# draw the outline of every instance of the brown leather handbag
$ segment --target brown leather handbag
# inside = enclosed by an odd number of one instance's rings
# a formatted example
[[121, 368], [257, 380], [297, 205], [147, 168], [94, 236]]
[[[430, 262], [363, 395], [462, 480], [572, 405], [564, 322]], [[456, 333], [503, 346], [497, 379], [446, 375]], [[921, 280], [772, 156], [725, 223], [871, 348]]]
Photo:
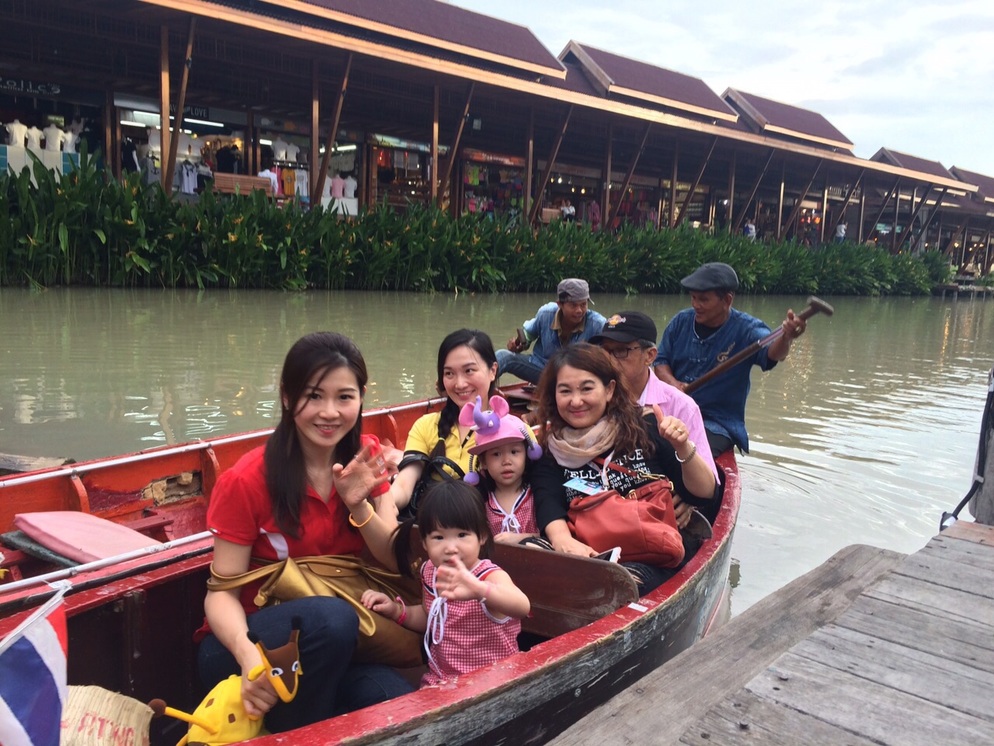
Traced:
[[337, 597], [349, 603], [355, 610], [359, 619], [359, 638], [354, 660], [360, 662], [377, 662], [399, 667], [408, 667], [421, 665], [421, 636], [390, 619], [368, 609], [360, 601], [363, 591], [370, 589], [384, 593], [392, 599], [399, 596], [410, 606], [421, 602], [417, 589], [398, 574], [368, 564], [359, 558], [347, 555], [292, 557], [232, 576], [220, 576], [211, 566], [211, 576], [206, 583], [209, 591], [231, 590], [264, 579], [254, 599], [255, 606], [262, 607], [309, 596]]
[[[620, 561], [643, 562], [650, 565], [668, 568], [678, 566], [684, 557], [684, 545], [676, 522], [672, 493], [672, 484], [669, 479], [659, 477], [623, 495], [613, 489], [572, 499], [569, 506], [567, 520], [573, 534], [578, 540], [599, 551], [605, 551], [616, 546], [621, 548]], [[638, 473], [613, 464], [610, 467], [631, 474]]]

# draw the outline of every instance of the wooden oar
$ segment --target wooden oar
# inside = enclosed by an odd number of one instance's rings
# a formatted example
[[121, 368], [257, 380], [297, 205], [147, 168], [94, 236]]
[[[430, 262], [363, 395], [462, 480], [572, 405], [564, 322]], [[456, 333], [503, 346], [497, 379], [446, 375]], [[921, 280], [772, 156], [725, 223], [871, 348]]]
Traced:
[[[713, 368], [696, 380], [687, 384], [684, 388], [685, 393], [689, 394], [717, 376], [722, 374], [751, 356], [761, 349], [769, 346], [783, 335], [784, 329], [782, 325], [767, 336], [755, 342], [735, 355]], [[820, 312], [830, 316], [834, 314], [834, 308], [829, 304], [811, 295], [805, 308], [797, 317], [806, 320]]]

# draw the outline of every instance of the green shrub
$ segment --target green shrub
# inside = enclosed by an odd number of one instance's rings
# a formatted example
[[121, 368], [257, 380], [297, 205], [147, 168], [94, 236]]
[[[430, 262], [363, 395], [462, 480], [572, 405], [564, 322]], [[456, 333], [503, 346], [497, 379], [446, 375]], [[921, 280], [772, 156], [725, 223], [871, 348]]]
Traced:
[[939, 253], [891, 256], [883, 249], [847, 243], [826, 245], [813, 250], [794, 242], [761, 243], [725, 233], [710, 235], [688, 227], [658, 231], [625, 224], [618, 232], [592, 233], [587, 226], [557, 221], [534, 230], [515, 217], [466, 214], [455, 217], [433, 205], [410, 204], [401, 212], [382, 205], [346, 220], [327, 209], [304, 210], [293, 202], [278, 206], [259, 192], [231, 197], [206, 193], [193, 203], [169, 197], [158, 184], [145, 185], [136, 173], [121, 181], [107, 180], [96, 159], [82, 151], [78, 169], [60, 176], [34, 162], [34, 184], [28, 171], [0, 176], [0, 285], [85, 285], [109, 287], [154, 287], [405, 290], [432, 292], [548, 291], [564, 276], [585, 276], [595, 291], [625, 293], [679, 293], [679, 280], [705, 261], [724, 261], [737, 268], [743, 293], [839, 295], [923, 294], [950, 277], [948, 261]]

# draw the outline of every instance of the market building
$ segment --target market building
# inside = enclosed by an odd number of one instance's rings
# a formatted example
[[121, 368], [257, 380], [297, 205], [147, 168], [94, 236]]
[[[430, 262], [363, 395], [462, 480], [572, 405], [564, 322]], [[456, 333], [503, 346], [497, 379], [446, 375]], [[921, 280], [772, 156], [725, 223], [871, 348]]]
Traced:
[[[967, 245], [987, 271], [993, 215], [989, 177], [883, 149], [867, 160], [854, 155], [852, 142], [820, 114], [729, 87], [720, 97], [699, 79], [572, 41], [556, 57], [526, 28], [432, 0], [399, 0], [389, 4], [339, 0], [99, 0], [68, 6], [54, 0], [2, 0], [0, 18], [6, 40], [0, 55], [0, 120], [7, 128], [8, 144], [0, 149], [0, 167], [20, 167], [34, 148], [51, 168], [68, 168], [81, 141], [104, 154], [110, 172], [139, 170], [174, 191], [198, 192], [215, 173], [257, 174], [270, 169], [283, 197], [337, 204], [344, 214], [385, 203], [402, 209], [409, 201], [434, 201], [454, 211], [513, 212], [533, 222], [566, 216], [601, 230], [625, 221], [668, 228], [689, 224], [708, 230], [740, 231], [748, 218], [765, 238], [830, 242], [842, 225], [848, 240], [879, 243], [894, 251], [935, 247], [950, 251]], [[168, 112], [173, 127], [162, 128], [162, 112]]]

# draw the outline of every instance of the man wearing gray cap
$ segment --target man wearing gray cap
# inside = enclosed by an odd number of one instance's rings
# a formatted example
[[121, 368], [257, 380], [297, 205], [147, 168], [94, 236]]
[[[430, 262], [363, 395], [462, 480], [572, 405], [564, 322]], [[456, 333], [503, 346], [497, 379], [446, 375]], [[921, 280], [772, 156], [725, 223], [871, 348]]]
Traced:
[[[557, 301], [543, 305], [532, 319], [524, 323], [517, 337], [509, 339], [506, 350], [497, 350], [498, 374], [509, 373], [531, 383], [537, 383], [546, 363], [554, 352], [576, 342], [585, 342], [600, 332], [606, 320], [601, 314], [589, 309], [589, 286], [585, 280], [574, 278], [561, 280], [557, 289]], [[533, 341], [535, 345], [530, 355], [522, 354]]]
[[[680, 282], [690, 292], [692, 308], [681, 311], [673, 317], [664, 331], [654, 363], [654, 370], [661, 380], [682, 390], [717, 365], [771, 333], [770, 328], [762, 321], [731, 307], [739, 283], [734, 269], [727, 264], [714, 262], [704, 264]], [[712, 452], [714, 456], [734, 446], [748, 453], [748, 436], [745, 426], [745, 406], [750, 387], [750, 374], [753, 364], [765, 372], [787, 357], [792, 340], [804, 333], [806, 322], [789, 310], [783, 324], [784, 333], [774, 342], [694, 391], [692, 395], [700, 407]]]

